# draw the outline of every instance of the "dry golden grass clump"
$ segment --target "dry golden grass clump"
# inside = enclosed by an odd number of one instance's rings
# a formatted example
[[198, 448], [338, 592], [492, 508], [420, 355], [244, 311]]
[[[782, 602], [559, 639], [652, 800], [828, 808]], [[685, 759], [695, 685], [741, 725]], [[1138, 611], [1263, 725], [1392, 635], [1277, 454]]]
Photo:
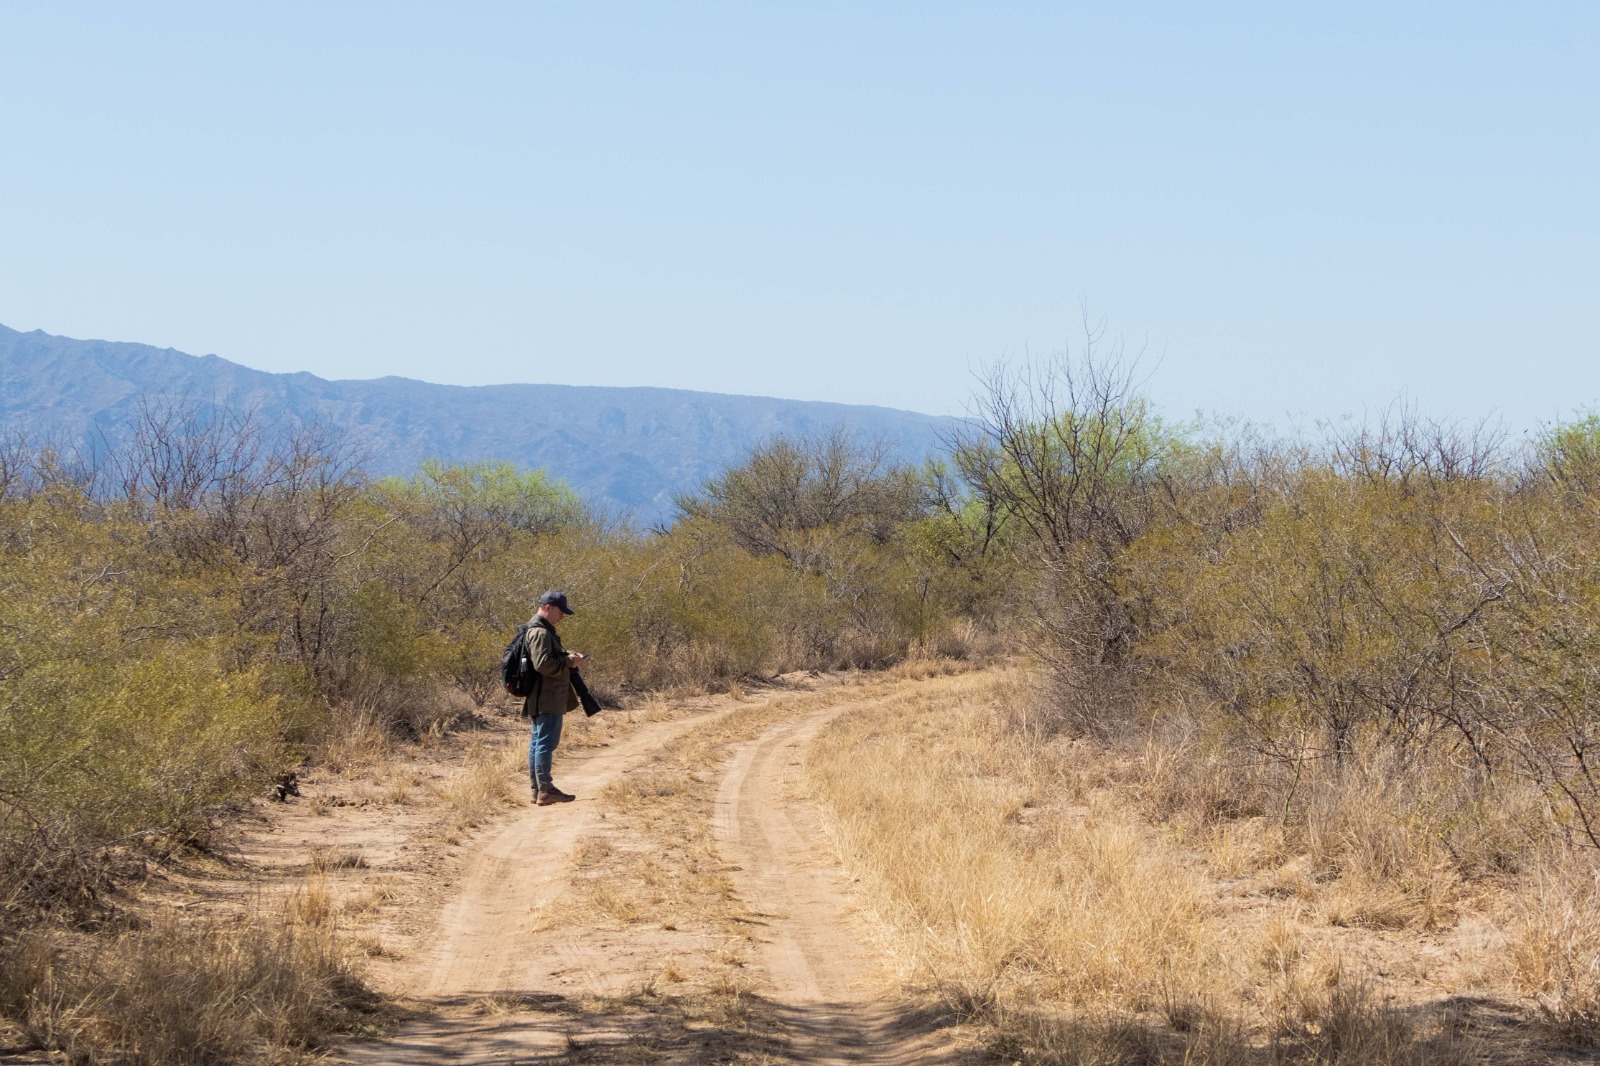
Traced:
[[904, 963], [907, 977], [924, 979], [973, 1003], [993, 1003], [1019, 992], [1078, 1004], [1190, 1002], [1210, 995], [1206, 981], [1223, 961], [1207, 931], [1207, 904], [1194, 875], [1159, 837], [1100, 798], [1061, 793], [1061, 779], [1047, 759], [1027, 756], [988, 708], [994, 674], [955, 677], [890, 701], [881, 712], [842, 719], [820, 736], [809, 757], [807, 772], [831, 809], [840, 847], [878, 889], [877, 898], [891, 924], [910, 933]]
[[[889, 931], [903, 978], [991, 1027], [997, 1053], [1039, 1062], [1453, 1063], [1531, 1054], [1528, 1034], [1504, 1029], [1522, 989], [1540, 997], [1541, 1012], [1574, 1040], [1593, 1030], [1599, 895], [1592, 880], [1548, 881], [1545, 895], [1519, 896], [1512, 876], [1473, 881], [1420, 813], [1441, 802], [1355, 776], [1335, 788], [1303, 779], [1286, 828], [1281, 795], [1266, 793], [1228, 805], [1202, 786], [1186, 798], [1177, 775], [1210, 776], [1195, 755], [1161, 743], [1128, 752], [1018, 729], [1030, 717], [1014, 706], [1039, 695], [1016, 680], [988, 672], [933, 680], [829, 725], [808, 754], [806, 771], [848, 865], [862, 878], [866, 901]], [[1518, 984], [1482, 985], [1505, 968], [1490, 934], [1486, 955], [1442, 972], [1422, 960], [1467, 911], [1484, 924], [1516, 899], [1524, 903], [1510, 943]], [[1464, 1003], [1496, 1001], [1492, 1022], [1470, 1019]], [[1390, 970], [1418, 976], [1427, 986], [1384, 980]]]
[[477, 825], [515, 801], [527, 787], [527, 748], [525, 738], [515, 737], [509, 740], [473, 738], [467, 745], [460, 768], [440, 787], [439, 792], [450, 815], [449, 831], [456, 833]]
[[1511, 929], [1510, 961], [1520, 989], [1533, 999], [1542, 1018], [1564, 1038], [1578, 1045], [1592, 1045], [1600, 1041], [1600, 879], [1591, 863], [1574, 861], [1569, 857], [1537, 871], [1530, 889], [1518, 901]]
[[160, 914], [147, 925], [100, 937], [36, 927], [9, 941], [0, 960], [0, 1004], [27, 1044], [59, 1050], [70, 1062], [195, 1066], [220, 1066], [233, 1063], [313, 1061], [329, 1033], [362, 1029], [374, 1021], [375, 1000], [353, 971], [326, 904], [326, 891], [302, 891], [282, 914], [249, 913], [232, 920], [199, 920]]

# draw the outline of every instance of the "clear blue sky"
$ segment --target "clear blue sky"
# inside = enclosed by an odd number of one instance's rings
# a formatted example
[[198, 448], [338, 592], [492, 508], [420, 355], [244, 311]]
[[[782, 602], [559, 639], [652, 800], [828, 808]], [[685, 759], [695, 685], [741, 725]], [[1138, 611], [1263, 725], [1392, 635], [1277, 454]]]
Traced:
[[1436, 414], [1499, 412], [1519, 428], [1600, 400], [1600, 3], [1294, 4], [139, 4], [5, 3], [0, 13], [0, 321], [14, 328], [169, 345], [266, 369], [351, 378], [398, 374], [434, 381], [646, 384], [960, 412], [972, 388], [970, 368], [1002, 356], [1056, 351], [1074, 337], [1082, 303], [1148, 355], [1149, 390], [1168, 415], [1207, 409], [1284, 422], [1382, 406], [1403, 391]]

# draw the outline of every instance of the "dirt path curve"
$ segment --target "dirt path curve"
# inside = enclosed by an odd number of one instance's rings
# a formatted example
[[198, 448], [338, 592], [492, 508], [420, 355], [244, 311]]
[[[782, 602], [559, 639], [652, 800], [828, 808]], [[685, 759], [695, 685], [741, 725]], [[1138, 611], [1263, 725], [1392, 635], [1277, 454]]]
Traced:
[[398, 977], [405, 996], [427, 1006], [430, 1017], [401, 1026], [389, 1039], [351, 1044], [332, 1060], [337, 1062], [402, 1066], [426, 1063], [490, 1064], [550, 1061], [568, 1049], [564, 1035], [493, 1015], [495, 999], [537, 1003], [553, 969], [561, 970], [563, 946], [545, 944], [537, 954], [529, 946], [540, 943], [540, 917], [564, 893], [566, 869], [576, 842], [595, 829], [602, 813], [596, 798], [607, 784], [644, 763], [649, 755], [690, 728], [711, 722], [738, 709], [732, 707], [677, 720], [642, 725], [622, 742], [572, 755], [558, 754], [557, 774], [562, 788], [580, 797], [572, 803], [520, 812], [489, 833], [466, 864], [428, 939], [430, 947]]
[[426, 974], [418, 974], [417, 995], [440, 997], [533, 988], [535, 976], [551, 970], [551, 954], [536, 955], [527, 949], [541, 913], [564, 892], [567, 861], [578, 840], [595, 829], [601, 810], [595, 799], [608, 782], [642, 764], [651, 753], [691, 727], [704, 724], [730, 712], [725, 710], [678, 721], [646, 725], [619, 743], [575, 759], [567, 756], [557, 768], [562, 788], [580, 797], [577, 801], [538, 810], [535, 815], [513, 818], [486, 839], [463, 873], [459, 891], [441, 913], [438, 935]]
[[[613, 746], [559, 757], [558, 778], [579, 802], [517, 813], [481, 836], [414, 958], [391, 972], [384, 985], [412, 1002], [418, 1017], [383, 1039], [347, 1045], [332, 1061], [355, 1064], [455, 1064], [761, 1062], [890, 1065], [954, 1062], [938, 1035], [940, 1020], [895, 999], [869, 945], [866, 925], [852, 909], [847, 876], [837, 867], [817, 807], [804, 797], [801, 759], [810, 740], [836, 714], [869, 707], [882, 683], [839, 684], [835, 699], [816, 700], [752, 739], [727, 746], [710, 806], [711, 834], [754, 935], [747, 975], [757, 998], [753, 1015], [720, 1031], [737, 1034], [716, 1045], [703, 1022], [665, 1024], [660, 994], [648, 991], [629, 1003], [633, 1016], [583, 1006], [612, 993], [601, 985], [601, 973], [649, 989], [648, 951], [634, 951], [659, 929], [609, 926], [570, 907], [568, 880], [575, 851], [615, 830], [598, 798], [603, 788], [636, 768], [648, 770], [650, 757], [694, 729], [707, 730], [725, 718], [730, 737], [738, 735], [740, 714], [763, 703], [738, 703], [677, 720], [645, 724]], [[711, 954], [727, 937], [708, 937], [698, 950]], [[545, 920], [557, 914], [563, 923], [551, 930]]]
[[870, 932], [854, 908], [847, 879], [829, 846], [818, 806], [807, 797], [802, 767], [806, 749], [821, 727], [846, 708], [835, 706], [783, 723], [736, 749], [719, 787], [713, 825], [721, 852], [731, 865], [735, 888], [764, 925], [757, 961], [780, 1011], [797, 1063], [907, 1066], [956, 1060], [937, 1033], [937, 1019], [909, 1010], [889, 994], [888, 978], [870, 947]]

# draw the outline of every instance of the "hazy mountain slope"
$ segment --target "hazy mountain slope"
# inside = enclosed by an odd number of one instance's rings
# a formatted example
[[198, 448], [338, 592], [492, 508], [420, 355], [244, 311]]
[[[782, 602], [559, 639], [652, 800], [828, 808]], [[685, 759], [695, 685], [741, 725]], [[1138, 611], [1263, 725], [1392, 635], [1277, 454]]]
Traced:
[[329, 381], [307, 373], [275, 374], [250, 369], [211, 355], [200, 357], [140, 344], [73, 339], [0, 327], [0, 420], [5, 427], [78, 435], [98, 429], [115, 438], [142, 397], [183, 397], [257, 409], [272, 422], [320, 418], [347, 428], [370, 459], [366, 467], [375, 474], [408, 473], [425, 457], [457, 461], [493, 458], [546, 469], [595, 502], [621, 506], [647, 522], [666, 516], [675, 493], [694, 488], [771, 434], [823, 431], [837, 424], [891, 441], [903, 457], [914, 460], [937, 450], [952, 420], [893, 409], [662, 389], [544, 385], [447, 386], [399, 378]]

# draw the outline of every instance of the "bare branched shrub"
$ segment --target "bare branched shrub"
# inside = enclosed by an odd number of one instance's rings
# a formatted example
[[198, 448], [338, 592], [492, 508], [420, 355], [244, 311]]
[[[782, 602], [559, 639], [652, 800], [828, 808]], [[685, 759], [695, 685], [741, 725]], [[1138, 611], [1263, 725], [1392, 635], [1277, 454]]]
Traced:
[[1406, 489], [1459, 481], [1481, 482], [1507, 472], [1507, 433], [1502, 423], [1487, 417], [1472, 423], [1434, 419], [1423, 415], [1413, 404], [1398, 401], [1380, 414], [1377, 421], [1330, 428], [1329, 460], [1332, 470], [1343, 476], [1394, 484]]
[[[905, 655], [912, 642], [936, 639], [956, 626], [963, 608], [977, 615], [992, 609], [997, 597], [982, 585], [995, 566], [987, 545], [975, 546], [964, 491], [956, 486], [947, 469], [936, 464], [921, 472], [890, 462], [886, 443], [855, 440], [840, 429], [816, 438], [777, 438], [756, 448], [747, 460], [678, 502], [683, 518], [665, 539], [679, 541], [677, 585], [668, 598], [694, 593], [698, 572], [743, 571], [746, 601], [759, 588], [781, 590], [789, 609], [773, 597], [761, 606], [770, 645], [763, 657], [773, 669], [886, 665]], [[752, 639], [753, 634], [729, 643], [735, 647]]]
[[826, 543], [840, 532], [863, 536], [880, 545], [891, 539], [900, 525], [919, 515], [922, 489], [912, 471], [891, 461], [886, 441], [856, 441], [842, 427], [820, 437], [777, 437], [756, 448], [742, 464], [709, 481], [699, 493], [680, 497], [678, 507], [686, 518], [704, 520], [727, 530], [741, 547], [756, 554], [776, 553], [798, 568], [815, 571], [825, 568], [830, 558]]
[[91, 497], [103, 478], [103, 455], [83, 442], [60, 434], [35, 435], [21, 429], [0, 429], [0, 501], [29, 498], [43, 492], [64, 492], [86, 498]]
[[1535, 446], [1528, 465], [1528, 481], [1533, 484], [1552, 487], [1568, 505], [1580, 507], [1591, 506], [1600, 495], [1600, 414], [1591, 410], [1581, 418], [1550, 426]]
[[1089, 330], [1082, 358], [1063, 356], [1049, 362], [994, 369], [983, 381], [975, 415], [955, 442], [955, 459], [962, 476], [997, 520], [1012, 527], [1014, 540], [1045, 575], [1034, 615], [1039, 632], [1036, 648], [1050, 665], [1063, 691], [1062, 711], [1078, 729], [1098, 730], [1127, 703], [1129, 679], [1122, 670], [1147, 621], [1143, 603], [1122, 594], [1123, 553], [1147, 530], [1156, 514], [1163, 467], [1175, 454], [1176, 439], [1134, 390], [1134, 369], [1116, 346], [1102, 353], [1099, 332]]
[[1459, 543], [1459, 554], [1475, 583], [1496, 593], [1495, 608], [1472, 619], [1466, 630], [1473, 656], [1472, 669], [1462, 672], [1462, 698], [1451, 719], [1487, 760], [1535, 784], [1548, 795], [1547, 825], [1600, 847], [1600, 768], [1595, 765], [1599, 703], [1596, 657], [1600, 650], [1600, 542], [1588, 520], [1573, 521], [1575, 514], [1559, 500], [1524, 498], [1505, 510], [1491, 540]]

